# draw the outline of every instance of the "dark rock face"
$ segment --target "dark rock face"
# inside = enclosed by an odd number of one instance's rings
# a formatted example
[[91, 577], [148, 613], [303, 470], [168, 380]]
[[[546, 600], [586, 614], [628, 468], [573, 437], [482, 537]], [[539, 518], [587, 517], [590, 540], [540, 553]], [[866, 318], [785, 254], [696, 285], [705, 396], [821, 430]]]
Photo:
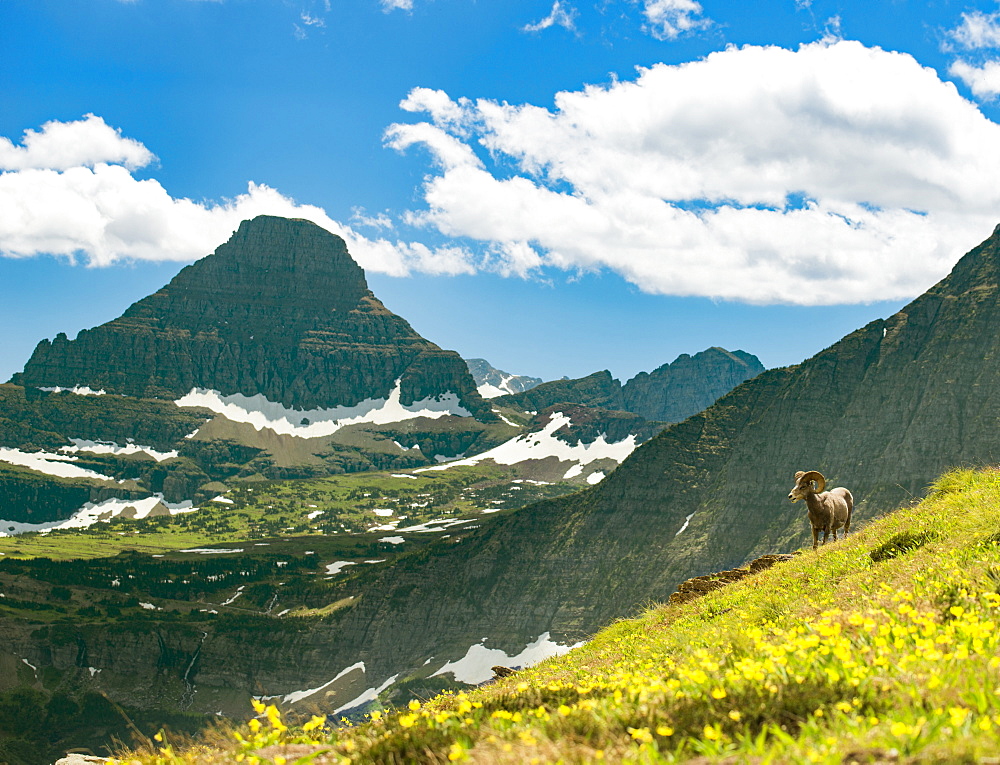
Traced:
[[734, 388], [764, 371], [764, 367], [756, 356], [740, 350], [731, 352], [718, 347], [713, 347], [692, 356], [683, 353], [672, 363], [663, 365], [650, 373], [641, 372], [625, 384], [622, 391], [624, 408], [648, 419], [666, 422], [679, 422], [707, 407]]
[[715, 346], [692, 356], [683, 353], [672, 363], [665, 364], [650, 373], [641, 372], [622, 386], [606, 369], [583, 378], [546, 382], [523, 393], [499, 397], [496, 401], [499, 405], [516, 407], [530, 411], [539, 411], [555, 404], [565, 402], [635, 413], [650, 421], [673, 423], [679, 422], [709, 406], [738, 385], [764, 371], [764, 367], [754, 355], [739, 350], [731, 352]]
[[61, 333], [52, 341], [42, 341], [14, 383], [37, 387], [71, 387], [79, 385], [134, 396], [175, 399], [195, 388], [215, 389], [223, 394], [263, 395], [269, 400], [300, 409], [352, 406], [366, 399], [386, 397], [399, 379], [403, 405], [451, 391], [458, 395], [463, 406], [478, 417], [493, 418], [460, 357], [420, 337], [406, 321], [387, 310], [368, 289], [363, 270], [351, 258], [342, 239], [307, 221], [262, 216], [243, 222], [233, 237], [213, 254], [183, 269], [167, 286], [130, 307], [120, 318], [82, 333], [72, 342]]
[[559, 380], [544, 383], [523, 393], [499, 397], [493, 400], [499, 405], [516, 407], [523, 410], [539, 412], [558, 403], [570, 403], [612, 410], [624, 410], [624, 404], [620, 382], [612, 377], [610, 371], [604, 370], [582, 378]]

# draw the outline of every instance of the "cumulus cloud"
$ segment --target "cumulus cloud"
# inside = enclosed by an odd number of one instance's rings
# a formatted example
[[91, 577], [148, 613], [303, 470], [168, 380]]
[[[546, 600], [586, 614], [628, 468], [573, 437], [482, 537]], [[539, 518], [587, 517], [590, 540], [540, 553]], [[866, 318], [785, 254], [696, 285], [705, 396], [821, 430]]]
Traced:
[[91, 266], [103, 266], [125, 259], [191, 261], [208, 254], [228, 238], [242, 220], [261, 214], [306, 218], [343, 237], [356, 260], [368, 270], [397, 275], [418, 271], [437, 274], [472, 273], [472, 255], [458, 246], [432, 248], [423, 244], [367, 238], [348, 226], [331, 219], [320, 207], [299, 204], [266, 185], [250, 183], [245, 193], [214, 204], [172, 197], [156, 179], [137, 180], [131, 169], [149, 164], [155, 156], [139, 142], [123, 136], [97, 116], [89, 115], [81, 121], [63, 123], [49, 122], [38, 131], [26, 131], [20, 147], [0, 137], [0, 254], [9, 257], [30, 257], [44, 253], [82, 259]]
[[703, 9], [700, 3], [693, 0], [643, 0], [643, 13], [647, 22], [646, 29], [653, 37], [663, 40], [674, 40], [684, 34], [711, 26], [712, 20], [702, 17]]
[[384, 13], [388, 13], [394, 10], [412, 11], [413, 7], [413, 0], [379, 0]]
[[1000, 13], [986, 14], [978, 11], [960, 14], [962, 20], [958, 27], [948, 33], [948, 37], [965, 49], [995, 48], [1000, 46]]
[[43, 125], [40, 130], [26, 130], [20, 146], [16, 145], [10, 140], [0, 135], [0, 171], [46, 168], [57, 170], [64, 170], [75, 166], [92, 167], [99, 163], [111, 163], [120, 164], [130, 169], [145, 167], [157, 158], [139, 142], [122, 136], [121, 131], [108, 126], [103, 119], [90, 113], [81, 120], [70, 122], [51, 121]]
[[[948, 39], [968, 51], [978, 52], [978, 64], [962, 58], [957, 59], [949, 68], [949, 74], [961, 80], [978, 99], [985, 100], [995, 98], [1000, 92], [1000, 61], [989, 58], [985, 51], [1000, 47], [1000, 13], [986, 14], [978, 11], [961, 14], [962, 22], [956, 28], [947, 32]], [[946, 50], [954, 50], [951, 42], [941, 46]]]
[[950, 66], [949, 71], [951, 75], [960, 79], [966, 84], [977, 98], [988, 99], [996, 97], [1000, 92], [1000, 61], [987, 61], [978, 67], [963, 60], [957, 60]]
[[519, 275], [550, 266], [570, 271], [611, 268], [647, 292], [729, 299], [759, 303], [835, 304], [910, 297], [944, 275], [960, 254], [987, 235], [1000, 217], [1000, 127], [914, 58], [849, 41], [822, 41], [791, 50], [774, 47], [732, 47], [691, 63], [642, 69], [635, 80], [556, 94], [555, 109], [490, 101], [454, 101], [439, 91], [416, 90], [403, 107], [424, 110], [426, 121], [389, 127], [386, 143], [401, 150], [420, 144], [433, 154], [438, 170], [424, 182], [425, 209], [413, 212], [410, 219], [450, 236], [480, 240], [498, 270]]
[[575, 17], [577, 12], [573, 7], [563, 3], [559, 0], [555, 0], [549, 15], [534, 23], [529, 23], [522, 27], [522, 31], [527, 32], [539, 32], [554, 26], [559, 26], [571, 31], [575, 31]]

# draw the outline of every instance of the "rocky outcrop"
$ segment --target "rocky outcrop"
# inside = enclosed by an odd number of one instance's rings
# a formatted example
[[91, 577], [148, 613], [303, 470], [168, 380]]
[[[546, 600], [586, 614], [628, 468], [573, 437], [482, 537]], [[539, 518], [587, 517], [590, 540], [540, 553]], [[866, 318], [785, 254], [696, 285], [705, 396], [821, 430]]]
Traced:
[[692, 356], [683, 353], [673, 362], [662, 366], [649, 373], [641, 372], [622, 386], [606, 369], [583, 378], [559, 380], [541, 384], [523, 393], [504, 396], [496, 399], [497, 404], [529, 411], [539, 411], [557, 403], [566, 402], [634, 413], [650, 421], [670, 423], [679, 422], [711, 405], [720, 397], [745, 381], [754, 377], [765, 369], [754, 355], [739, 350], [731, 352], [715, 346]]
[[242, 223], [232, 238], [207, 257], [183, 269], [167, 286], [131, 306], [121, 317], [69, 339], [63, 334], [40, 343], [14, 383], [39, 388], [84, 386], [132, 396], [175, 399], [198, 387], [226, 394], [261, 395], [286, 407], [306, 409], [352, 406], [367, 399], [387, 398], [399, 380], [403, 405], [453, 392], [466, 410], [486, 420], [494, 418], [460, 357], [420, 337], [405, 320], [386, 309], [368, 289], [364, 273], [349, 255], [343, 240], [309, 221], [262, 216]]
[[756, 559], [745, 566], [712, 574], [692, 578], [681, 583], [678, 587], [676, 592], [671, 595], [668, 602], [672, 604], [678, 604], [688, 602], [732, 583], [740, 581], [745, 578], [760, 571], [768, 569], [777, 563], [793, 559], [795, 555], [787, 554], [771, 554]]

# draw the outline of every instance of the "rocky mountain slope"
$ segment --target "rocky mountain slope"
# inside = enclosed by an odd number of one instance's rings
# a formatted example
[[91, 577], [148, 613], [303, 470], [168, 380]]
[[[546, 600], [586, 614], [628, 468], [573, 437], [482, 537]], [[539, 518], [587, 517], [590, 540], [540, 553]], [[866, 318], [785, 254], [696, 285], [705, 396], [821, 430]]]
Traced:
[[0, 389], [0, 503], [1, 532], [28, 530], [23, 524], [53, 523], [84, 509], [95, 517], [131, 512], [146, 517], [134, 500], [161, 500], [169, 511], [186, 510], [244, 482], [303, 478], [376, 469], [409, 468], [492, 448], [519, 433], [522, 426], [501, 421], [480, 395], [462, 359], [419, 336], [406, 321], [387, 310], [368, 289], [364, 274], [338, 237], [307, 221], [262, 216], [242, 223], [228, 243], [182, 271], [168, 285], [130, 307], [121, 317], [69, 339], [64, 335], [40, 342], [24, 369]]
[[458, 407], [487, 421], [493, 418], [460, 357], [420, 337], [404, 320], [387, 310], [368, 288], [363, 270], [351, 258], [342, 239], [307, 221], [263, 216], [242, 223], [231, 239], [212, 254], [183, 269], [168, 285], [130, 307], [120, 318], [81, 333], [72, 341], [64, 335], [40, 342], [23, 370], [11, 382], [34, 388], [74, 388], [81, 387], [139, 397], [177, 399], [198, 388], [224, 395], [258, 396], [289, 409], [305, 410], [355, 406], [369, 399], [388, 399], [396, 387], [402, 406], [450, 394]]
[[528, 390], [542, 383], [542, 379], [523, 375], [512, 374], [498, 369], [489, 364], [485, 359], [464, 359], [478, 387], [479, 394], [486, 398], [493, 398], [504, 395], [518, 393]]
[[[345, 592], [359, 596], [337, 619], [335, 649], [343, 667], [364, 659], [371, 686], [419, 674], [428, 656], [473, 654], [483, 638], [512, 656], [542, 633], [559, 643], [572, 643], [651, 600], [666, 600], [678, 583], [695, 575], [732, 568], [759, 555], [798, 548], [809, 532], [803, 509], [786, 499], [796, 469], [821, 469], [834, 485], [848, 485], [858, 501], [855, 524], [922, 493], [932, 479], [951, 465], [988, 463], [997, 460], [996, 424], [1000, 418], [1000, 306], [1000, 231], [964, 257], [947, 277], [889, 319], [872, 322], [798, 366], [769, 371], [735, 389], [710, 408], [670, 428], [638, 449], [607, 479], [583, 493], [534, 505], [484, 524], [452, 549], [429, 547], [411, 559], [345, 585]], [[356, 640], [361, 635], [379, 634], [377, 643]]]
[[564, 402], [631, 412], [651, 421], [672, 423], [679, 422], [704, 409], [738, 385], [765, 370], [756, 356], [739, 350], [731, 352], [716, 346], [693, 355], [683, 354], [673, 362], [665, 364], [649, 373], [641, 372], [623, 385], [606, 370], [581, 378], [560, 380], [544, 383], [525, 392], [499, 397], [496, 403], [528, 411], [538, 411], [554, 404]]

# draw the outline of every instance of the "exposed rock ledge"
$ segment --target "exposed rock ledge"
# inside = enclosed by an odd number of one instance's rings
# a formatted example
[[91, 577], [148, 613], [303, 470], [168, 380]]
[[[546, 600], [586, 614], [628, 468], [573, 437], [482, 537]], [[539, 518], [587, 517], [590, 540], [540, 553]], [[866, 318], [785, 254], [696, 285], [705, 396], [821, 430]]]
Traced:
[[792, 559], [796, 555], [790, 554], [772, 554], [766, 555], [751, 562], [747, 566], [693, 578], [681, 583], [676, 592], [671, 595], [668, 602], [673, 605], [688, 602], [729, 584], [766, 569], [777, 563]]

